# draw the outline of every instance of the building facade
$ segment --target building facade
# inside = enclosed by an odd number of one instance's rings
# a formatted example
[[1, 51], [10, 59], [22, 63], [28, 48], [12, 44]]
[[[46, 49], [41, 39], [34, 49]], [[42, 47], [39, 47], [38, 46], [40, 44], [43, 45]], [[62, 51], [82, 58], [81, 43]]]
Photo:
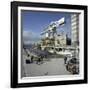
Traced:
[[60, 47], [66, 46], [67, 42], [67, 38], [66, 34], [60, 34], [56, 36], [55, 41], [55, 46], [62, 46]]
[[54, 38], [48, 37], [46, 39], [46, 37], [41, 40], [41, 46], [43, 49], [47, 47], [65, 47], [67, 44], [67, 35], [65, 34], [60, 34], [56, 35]]
[[79, 14], [74, 14], [72, 15], [71, 16], [71, 42], [72, 46], [76, 46], [79, 45]]

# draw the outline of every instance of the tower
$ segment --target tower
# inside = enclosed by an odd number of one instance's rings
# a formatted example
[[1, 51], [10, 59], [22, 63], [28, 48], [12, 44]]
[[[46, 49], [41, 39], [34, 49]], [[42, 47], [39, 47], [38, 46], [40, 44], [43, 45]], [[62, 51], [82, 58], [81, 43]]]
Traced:
[[76, 46], [79, 45], [79, 14], [72, 14], [71, 17], [71, 38], [72, 36], [71, 40], [72, 46]]

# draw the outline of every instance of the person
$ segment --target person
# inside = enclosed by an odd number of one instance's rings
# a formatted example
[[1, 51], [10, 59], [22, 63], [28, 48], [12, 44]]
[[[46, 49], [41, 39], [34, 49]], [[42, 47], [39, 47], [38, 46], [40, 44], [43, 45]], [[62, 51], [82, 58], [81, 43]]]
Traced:
[[31, 56], [31, 63], [33, 63], [33, 56]]
[[41, 60], [40, 56], [39, 58], [38, 56], [37, 64], [40, 64]]
[[43, 64], [43, 60], [44, 56], [41, 55], [41, 64]]
[[66, 64], [67, 60], [67, 56], [65, 56], [64, 60], [64, 64]]

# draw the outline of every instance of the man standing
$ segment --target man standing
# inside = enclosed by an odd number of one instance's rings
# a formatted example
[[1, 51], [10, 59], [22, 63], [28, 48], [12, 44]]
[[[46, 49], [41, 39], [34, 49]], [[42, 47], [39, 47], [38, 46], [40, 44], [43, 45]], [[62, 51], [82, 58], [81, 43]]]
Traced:
[[33, 63], [33, 56], [31, 56], [31, 63]]
[[64, 60], [64, 64], [66, 64], [67, 60], [67, 56], [65, 56]]

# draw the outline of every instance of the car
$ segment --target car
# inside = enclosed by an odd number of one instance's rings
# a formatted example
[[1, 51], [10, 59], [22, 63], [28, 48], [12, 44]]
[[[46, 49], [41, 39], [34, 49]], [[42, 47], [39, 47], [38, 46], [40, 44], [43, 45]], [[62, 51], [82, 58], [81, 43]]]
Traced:
[[79, 74], [79, 60], [76, 58], [71, 58], [68, 62], [67, 60], [66, 67], [67, 71], [71, 72], [73, 74]]

